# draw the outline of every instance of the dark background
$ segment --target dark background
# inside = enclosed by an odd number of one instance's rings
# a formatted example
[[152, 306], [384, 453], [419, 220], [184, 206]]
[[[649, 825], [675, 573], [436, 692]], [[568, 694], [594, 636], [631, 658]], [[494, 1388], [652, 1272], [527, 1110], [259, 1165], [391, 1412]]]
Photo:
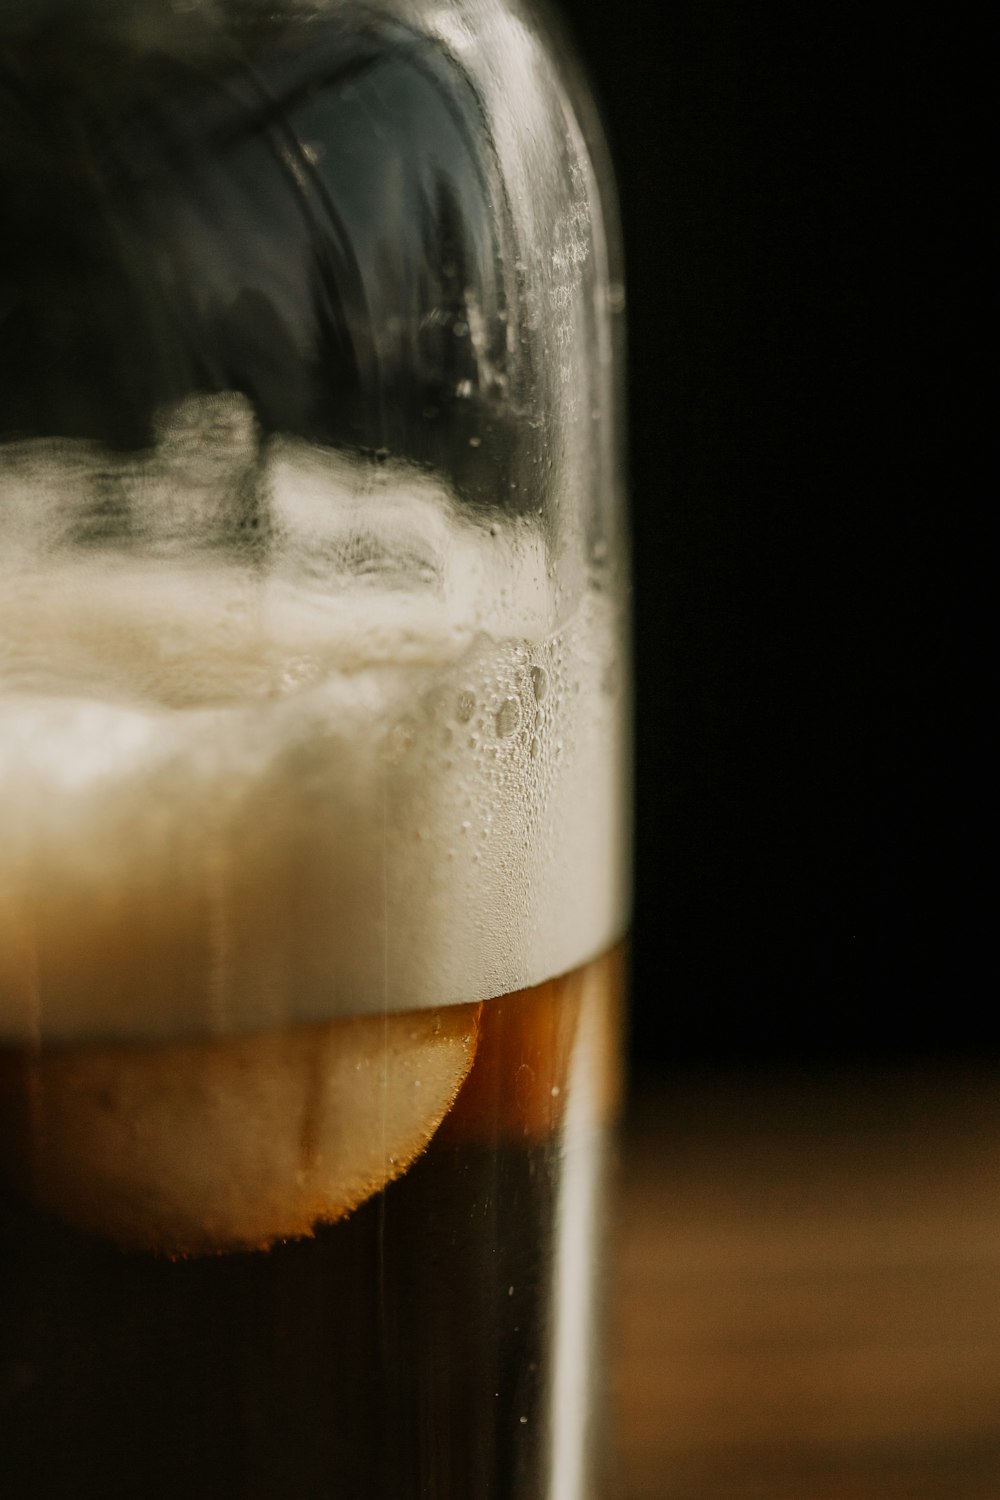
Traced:
[[628, 282], [631, 479], [636, 565], [638, 725], [638, 897], [634, 944], [633, 1062], [640, 1073], [715, 1061], [878, 1059], [996, 1049], [996, 965], [988, 928], [992, 790], [985, 715], [994, 680], [986, 583], [986, 285], [981, 259], [990, 193], [984, 162], [989, 91], [976, 60], [983, 46], [957, 11], [742, 6], [735, 0], [672, 0], [668, 6], [579, 0], [565, 8], [603, 109], [622, 196]]

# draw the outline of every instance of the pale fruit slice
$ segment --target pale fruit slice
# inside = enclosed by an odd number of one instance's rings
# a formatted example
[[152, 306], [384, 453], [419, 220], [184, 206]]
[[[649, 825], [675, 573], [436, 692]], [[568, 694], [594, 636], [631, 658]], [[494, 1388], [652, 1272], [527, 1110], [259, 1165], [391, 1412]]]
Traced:
[[166, 1045], [75, 1045], [30, 1054], [8, 1053], [4, 1065], [17, 1071], [18, 1127], [7, 1135], [15, 1143], [14, 1177], [34, 1200], [70, 1223], [127, 1247], [184, 1256], [266, 1246], [278, 1239], [308, 1235], [317, 1224], [341, 1218], [403, 1173], [424, 1149], [454, 1100], [475, 1054], [480, 1006], [465, 1005], [428, 1011], [337, 1020], [240, 1037]]

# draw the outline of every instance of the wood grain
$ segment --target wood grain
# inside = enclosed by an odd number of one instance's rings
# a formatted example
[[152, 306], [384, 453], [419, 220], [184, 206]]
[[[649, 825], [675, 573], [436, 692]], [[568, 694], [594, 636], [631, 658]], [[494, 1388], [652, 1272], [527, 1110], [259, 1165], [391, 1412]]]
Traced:
[[617, 1404], [623, 1494], [626, 1500], [992, 1500], [1000, 1496], [1000, 1077], [993, 1069], [922, 1068], [894, 1072], [702, 1079], [634, 1099], [621, 1152], [616, 1314], [611, 1373]]

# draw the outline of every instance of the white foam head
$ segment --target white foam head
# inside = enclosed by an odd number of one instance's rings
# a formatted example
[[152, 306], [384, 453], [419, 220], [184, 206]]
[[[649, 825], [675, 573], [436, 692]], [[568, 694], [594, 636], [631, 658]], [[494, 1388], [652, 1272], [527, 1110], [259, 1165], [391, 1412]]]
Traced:
[[[143, 463], [115, 461], [83, 444], [19, 445], [0, 469], [0, 1033], [12, 1038], [155, 1037], [250, 1031], [290, 1021], [475, 1000], [537, 982], [592, 957], [620, 936], [626, 917], [624, 674], [619, 614], [602, 594], [586, 589], [567, 611], [551, 578], [542, 533], [528, 522], [470, 518], [438, 484], [407, 469], [369, 469], [287, 440], [258, 449], [245, 405], [220, 398], [183, 412]], [[245, 555], [222, 546], [220, 514], [228, 526], [252, 477], [261, 523]], [[129, 549], [101, 544], [99, 523], [111, 497], [137, 542]]]

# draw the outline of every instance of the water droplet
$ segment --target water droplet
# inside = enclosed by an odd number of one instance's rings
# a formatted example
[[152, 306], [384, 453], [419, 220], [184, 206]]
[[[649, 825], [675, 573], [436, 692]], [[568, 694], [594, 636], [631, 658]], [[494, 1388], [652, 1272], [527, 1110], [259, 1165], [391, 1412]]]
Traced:
[[477, 436], [469, 437], [468, 443], [471, 448], [477, 448], [481, 446], [481, 439]]
[[411, 750], [417, 739], [417, 727], [412, 719], [403, 718], [390, 728], [383, 744], [383, 756], [391, 763], [397, 763]]
[[456, 338], [463, 338], [469, 334], [469, 324], [463, 320], [457, 320], [453, 325], [452, 330]]
[[458, 696], [456, 708], [456, 717], [460, 723], [468, 723], [475, 709], [476, 701], [474, 694], [464, 689]]
[[616, 314], [620, 313], [624, 310], [626, 299], [624, 286], [617, 282], [610, 282], [606, 289], [606, 304], [609, 312]]
[[549, 690], [549, 684], [548, 675], [544, 667], [535, 664], [531, 669], [532, 686], [536, 702], [541, 703], [546, 697]]
[[520, 1425], [526, 1425], [528, 1421], [527, 1415], [522, 1415], [519, 1419]]
[[540, 753], [540, 741], [538, 736], [533, 736], [530, 742], [529, 752], [532, 759], [537, 759]]
[[495, 715], [495, 724], [497, 736], [501, 738], [506, 738], [515, 732], [519, 726], [521, 717], [520, 705], [517, 699], [510, 697], [503, 701]]
[[472, 394], [473, 390], [472, 381], [468, 379], [464, 379], [456, 384], [456, 396], [461, 399], [468, 399]]

